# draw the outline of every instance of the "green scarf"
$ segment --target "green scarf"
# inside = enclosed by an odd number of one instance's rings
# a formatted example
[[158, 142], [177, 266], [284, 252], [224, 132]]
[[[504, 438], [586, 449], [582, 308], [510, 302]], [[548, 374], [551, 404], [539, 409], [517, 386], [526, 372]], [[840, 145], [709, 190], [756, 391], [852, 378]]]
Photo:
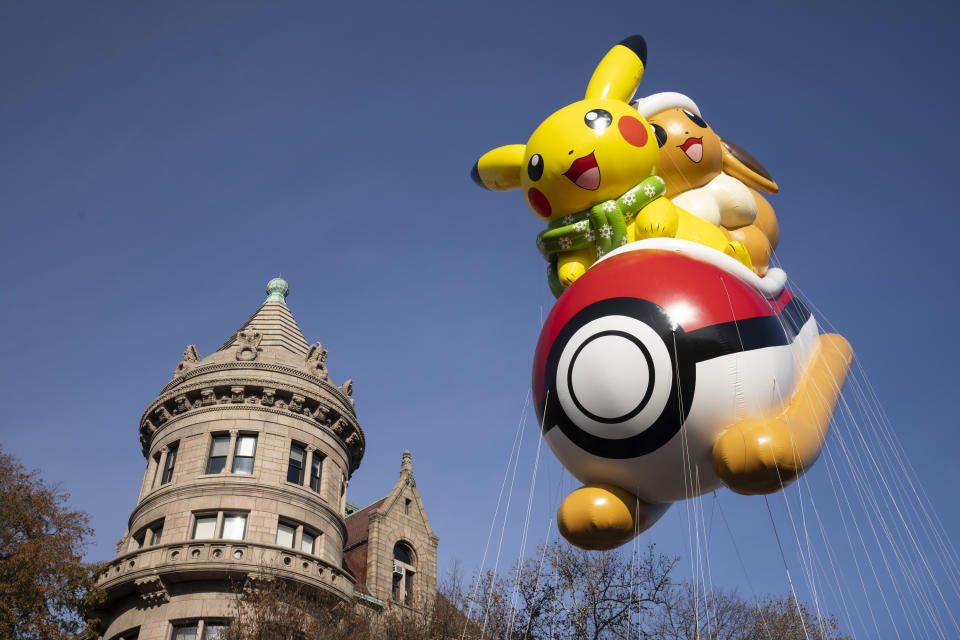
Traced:
[[549, 224], [537, 237], [537, 247], [550, 264], [548, 268], [548, 280], [552, 292], [558, 297], [564, 289], [557, 276], [557, 258], [560, 253], [595, 247], [598, 259], [614, 249], [627, 243], [627, 225], [646, 205], [665, 194], [665, 184], [662, 178], [654, 175], [647, 178], [615, 200], [610, 200], [597, 204], [588, 210], [566, 216]]

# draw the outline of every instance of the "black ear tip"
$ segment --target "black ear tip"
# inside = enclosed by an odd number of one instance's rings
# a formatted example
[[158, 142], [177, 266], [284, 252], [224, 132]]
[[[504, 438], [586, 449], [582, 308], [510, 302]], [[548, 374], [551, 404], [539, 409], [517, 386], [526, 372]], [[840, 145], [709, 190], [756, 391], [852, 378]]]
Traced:
[[645, 40], [641, 35], [632, 35], [617, 43], [628, 48], [638, 56], [645, 67], [647, 63], [647, 48]]
[[479, 186], [486, 189], [488, 188], [483, 182], [480, 176], [478, 166], [479, 162], [475, 162], [471, 170], [470, 174], [473, 181]]

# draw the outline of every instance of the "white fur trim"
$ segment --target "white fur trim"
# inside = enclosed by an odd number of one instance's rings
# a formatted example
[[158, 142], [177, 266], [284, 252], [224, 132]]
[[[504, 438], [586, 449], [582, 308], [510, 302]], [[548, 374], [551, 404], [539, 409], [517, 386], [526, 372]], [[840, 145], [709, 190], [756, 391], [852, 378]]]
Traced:
[[675, 92], [661, 92], [635, 100], [631, 103], [644, 118], [649, 118], [655, 114], [671, 108], [684, 108], [694, 113], [698, 116], [702, 116], [696, 104], [688, 96]]
[[698, 243], [676, 238], [658, 237], [645, 239], [626, 244], [612, 251], [601, 258], [597, 263], [607, 260], [616, 255], [633, 251], [652, 250], [662, 250], [678, 252], [713, 265], [742, 280], [768, 299], [776, 298], [785, 289], [787, 274], [779, 268], [770, 268], [764, 277], [760, 277], [739, 261], [719, 251]]

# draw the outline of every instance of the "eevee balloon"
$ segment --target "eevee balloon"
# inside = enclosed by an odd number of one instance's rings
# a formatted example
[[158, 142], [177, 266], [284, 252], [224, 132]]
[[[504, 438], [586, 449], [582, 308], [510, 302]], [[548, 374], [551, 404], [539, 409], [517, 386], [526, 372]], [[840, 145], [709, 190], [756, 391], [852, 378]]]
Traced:
[[764, 167], [746, 151], [719, 136], [704, 119], [696, 103], [685, 95], [673, 92], [663, 92], [644, 97], [632, 103], [653, 128], [660, 148], [658, 175], [666, 182], [666, 195], [678, 206], [711, 223], [723, 228], [731, 240], [739, 241], [747, 249], [755, 272], [763, 276], [779, 241], [778, 223], [773, 208], [759, 192], [774, 194], [779, 187]]
[[551, 263], [550, 286], [556, 295], [582, 275], [596, 259], [627, 242], [650, 237], [677, 237], [704, 244], [749, 263], [745, 248], [731, 240], [718, 228], [676, 207], [664, 195], [664, 181], [656, 176], [660, 150], [651, 127], [630, 104], [644, 71], [647, 52], [644, 38], [634, 34], [613, 47], [600, 62], [588, 84], [584, 99], [562, 108], [545, 119], [532, 134], [526, 145], [516, 144], [499, 147], [481, 156], [470, 174], [479, 185], [497, 191], [521, 188], [532, 211], [550, 226], [539, 236], [538, 245]]

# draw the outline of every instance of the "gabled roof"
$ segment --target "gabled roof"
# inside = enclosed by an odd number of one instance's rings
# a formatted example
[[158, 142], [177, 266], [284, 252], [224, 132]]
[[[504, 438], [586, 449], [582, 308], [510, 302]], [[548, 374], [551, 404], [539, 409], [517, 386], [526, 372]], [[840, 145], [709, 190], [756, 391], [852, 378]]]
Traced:
[[356, 577], [356, 589], [362, 593], [369, 593], [366, 585], [367, 571], [369, 524], [370, 514], [382, 505], [385, 499], [385, 497], [353, 513], [345, 518], [345, 522], [347, 530], [347, 539], [344, 550], [343, 560], [345, 567]]

